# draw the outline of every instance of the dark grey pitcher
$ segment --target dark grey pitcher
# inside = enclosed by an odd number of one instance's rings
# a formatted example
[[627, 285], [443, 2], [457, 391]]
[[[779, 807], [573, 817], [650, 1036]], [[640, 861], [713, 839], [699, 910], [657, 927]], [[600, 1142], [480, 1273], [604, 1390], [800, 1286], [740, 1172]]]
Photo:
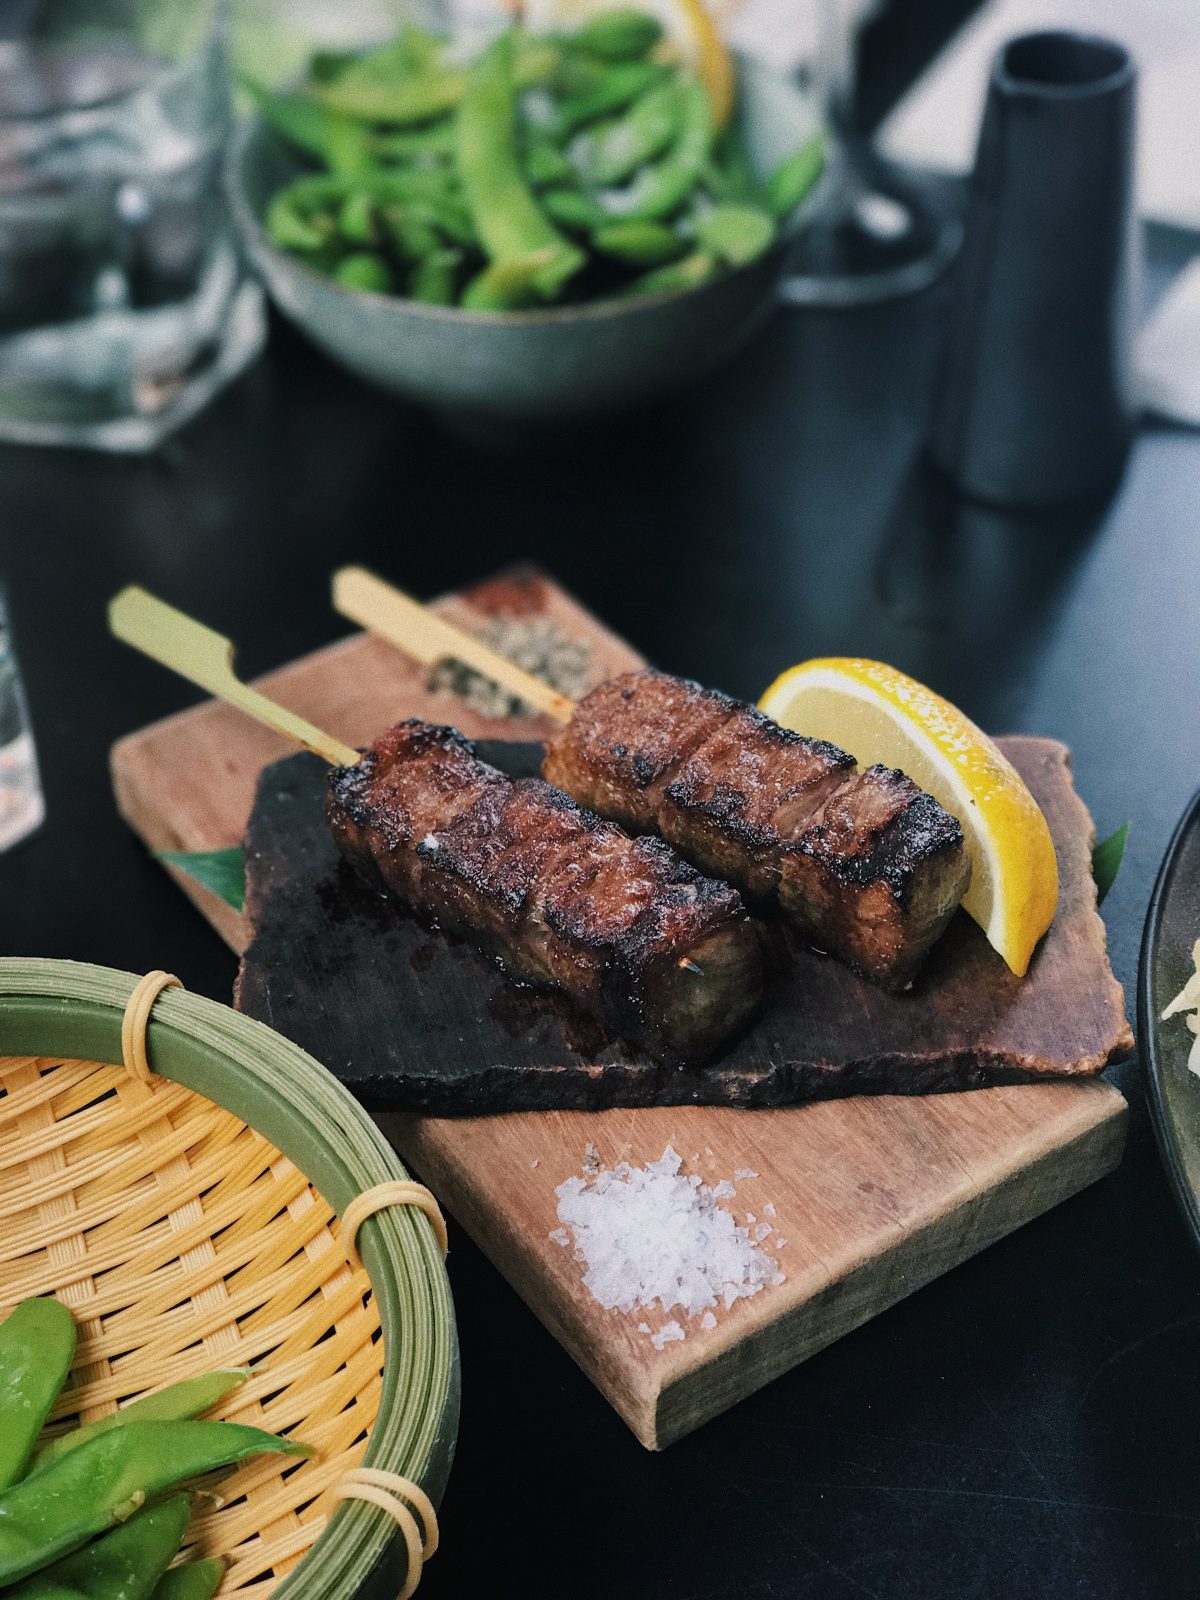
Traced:
[[1042, 32], [1012, 39], [994, 60], [968, 207], [967, 232], [956, 280], [946, 354], [931, 441], [933, 459], [968, 495], [1011, 507], [1044, 506], [1096, 497], [1114, 488], [1124, 465], [1135, 417], [1130, 366], [1137, 239], [1133, 205], [1134, 65], [1127, 51], [1115, 41], [1068, 32]]

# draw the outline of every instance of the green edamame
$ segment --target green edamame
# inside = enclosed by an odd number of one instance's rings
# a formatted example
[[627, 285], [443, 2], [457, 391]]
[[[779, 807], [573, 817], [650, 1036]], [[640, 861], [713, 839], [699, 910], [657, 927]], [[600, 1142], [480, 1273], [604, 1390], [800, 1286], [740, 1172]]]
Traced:
[[0, 1326], [0, 1489], [6, 1489], [21, 1476], [34, 1450], [37, 1437], [68, 1375], [76, 1346], [76, 1327], [69, 1309], [53, 1298], [35, 1298], [22, 1301]]
[[567, 134], [589, 123], [625, 110], [639, 97], [667, 76], [666, 69], [652, 62], [639, 61], [618, 64], [603, 70], [591, 72], [587, 83], [560, 100], [557, 109], [557, 123], [562, 133]]
[[250, 1368], [230, 1368], [197, 1375], [142, 1397], [112, 1414], [82, 1425], [39, 1446], [35, 1451], [27, 1474], [27, 1478], [100, 1435], [133, 1422], [193, 1420], [213, 1408], [242, 1385], [250, 1375]]
[[591, 242], [599, 252], [632, 265], [645, 267], [658, 266], [688, 253], [689, 244], [665, 224], [646, 219], [622, 218], [607, 222], [593, 232]]
[[626, 215], [643, 218], [661, 218], [678, 210], [698, 183], [711, 149], [713, 132], [711, 111], [707, 96], [699, 83], [692, 81], [681, 85], [679, 124], [676, 139], [658, 164], [642, 170], [630, 187]]
[[463, 308], [478, 311], [502, 311], [526, 308], [536, 304], [541, 296], [540, 279], [554, 253], [546, 249], [493, 262], [466, 285], [460, 302]]
[[5, 1600], [50, 1600], [62, 1592], [81, 1600], [149, 1600], [183, 1540], [190, 1511], [190, 1495], [178, 1494], [139, 1511], [120, 1526], [73, 1553], [49, 1565], [6, 1592]]
[[531, 142], [525, 152], [525, 172], [530, 183], [535, 187], [540, 187], [573, 182], [576, 176], [575, 169], [565, 153], [550, 141], [543, 139]]
[[34, 1476], [0, 1493], [0, 1585], [15, 1583], [132, 1516], [146, 1502], [191, 1477], [261, 1453], [307, 1455], [307, 1447], [243, 1425], [200, 1421], [168, 1422], [132, 1422], [99, 1435], [55, 1461]]
[[824, 166], [824, 138], [818, 132], [771, 174], [766, 183], [766, 199], [773, 216], [780, 222], [792, 213], [815, 184]]
[[370, 251], [356, 251], [342, 257], [335, 266], [333, 274], [335, 280], [345, 288], [384, 294], [391, 292], [394, 285], [392, 274], [387, 262], [380, 254]]
[[765, 253], [775, 239], [775, 226], [773, 218], [761, 209], [745, 205], [723, 204], [696, 216], [693, 221], [693, 232], [698, 243], [719, 260], [734, 267], [748, 264]]
[[523, 177], [517, 150], [512, 36], [503, 33], [489, 45], [471, 67], [469, 85], [458, 116], [457, 156], [463, 186], [483, 247], [493, 263], [547, 251], [545, 263], [539, 270], [534, 284], [539, 294], [549, 299], [584, 265], [584, 255], [564, 238], [537, 204]]
[[190, 1562], [170, 1569], [162, 1575], [152, 1593], [151, 1600], [211, 1600], [219, 1587], [225, 1570], [224, 1562], [219, 1558], [210, 1558], [205, 1560]]
[[573, 188], [546, 189], [540, 196], [542, 207], [551, 219], [569, 232], [586, 233], [602, 225], [609, 217], [600, 204], [581, 191]]
[[457, 274], [462, 262], [462, 251], [457, 249], [440, 249], [427, 254], [417, 263], [409, 280], [408, 290], [411, 299], [427, 304], [450, 305], [454, 303]]
[[716, 258], [705, 252], [697, 252], [679, 261], [647, 272], [626, 286], [622, 292], [623, 296], [634, 297], [683, 290], [696, 287], [714, 277], [718, 269]]
[[670, 80], [654, 87], [636, 101], [621, 118], [583, 132], [572, 143], [571, 156], [586, 181], [596, 185], [610, 185], [624, 181], [640, 167], [658, 157], [678, 135], [682, 110], [682, 87], [678, 80]]
[[645, 55], [663, 36], [663, 29], [658, 20], [645, 12], [629, 8], [616, 8], [603, 11], [586, 22], [575, 36], [574, 41], [578, 47], [587, 53], [609, 61], [624, 61]]

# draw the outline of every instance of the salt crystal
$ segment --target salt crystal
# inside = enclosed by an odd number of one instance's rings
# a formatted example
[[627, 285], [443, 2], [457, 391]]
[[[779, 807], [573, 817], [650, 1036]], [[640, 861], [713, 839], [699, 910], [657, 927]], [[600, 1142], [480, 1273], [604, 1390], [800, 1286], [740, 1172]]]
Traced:
[[709, 1157], [713, 1157], [713, 1151], [711, 1147], [705, 1147], [705, 1155]]
[[767, 1202], [763, 1207], [763, 1212], [764, 1216], [774, 1219], [776, 1216], [776, 1210], [775, 1205], [771, 1202]]
[[754, 1232], [753, 1237], [756, 1242], [761, 1242], [771, 1235], [774, 1231], [770, 1223], [762, 1222], [757, 1225]]
[[559, 1227], [554, 1230], [548, 1236], [552, 1242], [564, 1247], [570, 1244], [571, 1240], [570, 1235], [565, 1228]]
[[439, 842], [436, 835], [431, 832], [425, 835], [420, 842], [420, 849], [427, 852], [435, 850], [439, 848]]
[[747, 1213], [746, 1220], [747, 1225], [753, 1224], [757, 1221], [755, 1213]]
[[637, 1331], [642, 1334], [650, 1334], [651, 1330], [649, 1324], [643, 1321], [639, 1323]]
[[734, 1176], [735, 1181], [750, 1180], [758, 1178], [758, 1173], [751, 1169], [735, 1169]]
[[[733, 1185], [724, 1180], [711, 1187], [682, 1171], [682, 1158], [669, 1144], [659, 1159], [639, 1168], [622, 1159], [614, 1168], [597, 1168], [589, 1181], [570, 1177], [557, 1187], [559, 1229], [553, 1237], [566, 1234], [584, 1268], [583, 1281], [595, 1299], [606, 1308], [629, 1312], [638, 1307], [666, 1313], [677, 1307], [689, 1318], [758, 1293], [779, 1275], [775, 1258], [759, 1249], [747, 1230], [717, 1200], [733, 1195]], [[682, 1329], [664, 1342], [685, 1337]]]
[[657, 1350], [661, 1351], [667, 1343], [681, 1341], [686, 1337], [684, 1329], [678, 1322], [672, 1320], [663, 1325], [657, 1333], [652, 1336], [651, 1342]]
[[717, 1320], [712, 1311], [706, 1311], [701, 1318], [700, 1323], [701, 1329], [707, 1331], [715, 1328], [717, 1324]]
[[776, 1240], [776, 1248], [781, 1250], [787, 1247], [789, 1241], [785, 1238], [779, 1236]]
[[539, 1158], [534, 1158], [530, 1163], [530, 1169], [533, 1170], [537, 1168], [539, 1164]]

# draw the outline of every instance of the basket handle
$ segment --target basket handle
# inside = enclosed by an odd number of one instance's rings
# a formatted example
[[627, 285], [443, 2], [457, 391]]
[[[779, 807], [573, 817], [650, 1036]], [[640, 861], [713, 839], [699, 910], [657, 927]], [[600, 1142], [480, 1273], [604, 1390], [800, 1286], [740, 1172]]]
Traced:
[[[402, 1533], [407, 1550], [407, 1576], [397, 1600], [410, 1600], [420, 1583], [424, 1563], [437, 1553], [439, 1534], [436, 1511], [429, 1497], [419, 1485], [402, 1475], [364, 1466], [351, 1469], [332, 1490], [334, 1499], [340, 1501], [355, 1499], [375, 1505], [394, 1518]], [[412, 1508], [419, 1513], [424, 1528], [419, 1527]]]
[[349, 1203], [342, 1214], [341, 1231], [343, 1246], [352, 1265], [360, 1265], [356, 1244], [357, 1233], [365, 1220], [383, 1210], [396, 1205], [413, 1205], [424, 1212], [432, 1226], [443, 1257], [448, 1254], [448, 1232], [445, 1220], [437, 1199], [427, 1187], [414, 1181], [405, 1179], [384, 1183], [364, 1191]]
[[147, 1051], [147, 1030], [154, 1004], [165, 989], [185, 987], [175, 975], [159, 970], [146, 973], [135, 986], [128, 999], [123, 1016], [121, 1033], [123, 1062], [127, 1070], [142, 1084], [151, 1087], [154, 1074], [149, 1062]]

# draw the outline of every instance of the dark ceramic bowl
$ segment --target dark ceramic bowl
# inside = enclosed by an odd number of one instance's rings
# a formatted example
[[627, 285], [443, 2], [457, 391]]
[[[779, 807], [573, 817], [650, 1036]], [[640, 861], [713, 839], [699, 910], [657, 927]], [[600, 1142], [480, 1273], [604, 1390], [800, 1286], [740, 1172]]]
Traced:
[[[790, 240], [823, 203], [827, 185], [823, 178], [780, 229], [780, 238], [761, 259], [696, 288], [627, 301], [614, 300], [512, 313], [477, 313], [341, 287], [277, 248], [266, 238], [261, 221], [271, 195], [300, 169], [299, 161], [272, 131], [254, 119], [241, 128], [232, 153], [230, 199], [245, 247], [279, 309], [334, 359], [360, 376], [415, 402], [502, 419], [560, 418], [612, 410], [684, 383], [721, 362], [746, 342], [771, 309]], [[809, 138], [820, 124], [812, 98], [791, 81], [749, 61], [740, 62], [740, 118], [754, 166], [764, 175]]]

